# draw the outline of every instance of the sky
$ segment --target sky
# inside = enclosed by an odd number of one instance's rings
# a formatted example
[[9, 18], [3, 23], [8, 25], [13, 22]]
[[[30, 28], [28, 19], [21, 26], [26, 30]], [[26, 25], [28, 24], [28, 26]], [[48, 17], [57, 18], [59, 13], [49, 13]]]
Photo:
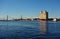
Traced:
[[0, 18], [5, 18], [7, 14], [10, 18], [20, 18], [21, 16], [25, 18], [25, 17], [30, 18], [34, 18], [39, 17], [39, 13], [42, 11], [46, 11], [45, 10], [48, 12], [49, 18], [60, 18], [60, 0], [0, 0]]

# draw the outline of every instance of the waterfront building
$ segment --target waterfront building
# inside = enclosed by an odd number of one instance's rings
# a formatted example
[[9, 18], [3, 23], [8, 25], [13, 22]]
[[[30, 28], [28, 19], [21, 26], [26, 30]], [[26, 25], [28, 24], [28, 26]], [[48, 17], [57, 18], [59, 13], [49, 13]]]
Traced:
[[41, 11], [39, 15], [39, 19], [46, 20], [48, 20], [48, 12], [46, 11]]

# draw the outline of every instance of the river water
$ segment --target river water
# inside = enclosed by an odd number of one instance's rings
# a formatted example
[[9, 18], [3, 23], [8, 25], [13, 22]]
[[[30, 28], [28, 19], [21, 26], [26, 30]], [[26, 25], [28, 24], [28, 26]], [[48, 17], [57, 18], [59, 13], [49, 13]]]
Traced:
[[47, 21], [30, 21], [26, 20], [28, 21], [20, 20], [22, 21], [0, 21], [0, 39], [59, 39], [60, 37], [60, 22], [58, 21], [59, 22]]

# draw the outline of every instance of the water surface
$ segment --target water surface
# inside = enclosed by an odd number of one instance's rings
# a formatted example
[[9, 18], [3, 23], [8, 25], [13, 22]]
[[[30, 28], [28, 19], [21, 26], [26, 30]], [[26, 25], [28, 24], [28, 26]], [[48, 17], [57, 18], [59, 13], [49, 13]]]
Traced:
[[21, 20], [23, 21], [0, 21], [0, 39], [54, 39], [52, 38], [57, 39], [59, 39], [60, 37], [60, 22], [58, 21], [59, 22], [47, 21], [27, 21]]

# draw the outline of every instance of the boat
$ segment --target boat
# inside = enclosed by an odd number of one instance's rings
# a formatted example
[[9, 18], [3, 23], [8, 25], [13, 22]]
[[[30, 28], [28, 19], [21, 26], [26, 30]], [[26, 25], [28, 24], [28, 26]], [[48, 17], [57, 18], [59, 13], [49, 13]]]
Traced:
[[58, 20], [55, 18], [52, 20], [55, 22]]

